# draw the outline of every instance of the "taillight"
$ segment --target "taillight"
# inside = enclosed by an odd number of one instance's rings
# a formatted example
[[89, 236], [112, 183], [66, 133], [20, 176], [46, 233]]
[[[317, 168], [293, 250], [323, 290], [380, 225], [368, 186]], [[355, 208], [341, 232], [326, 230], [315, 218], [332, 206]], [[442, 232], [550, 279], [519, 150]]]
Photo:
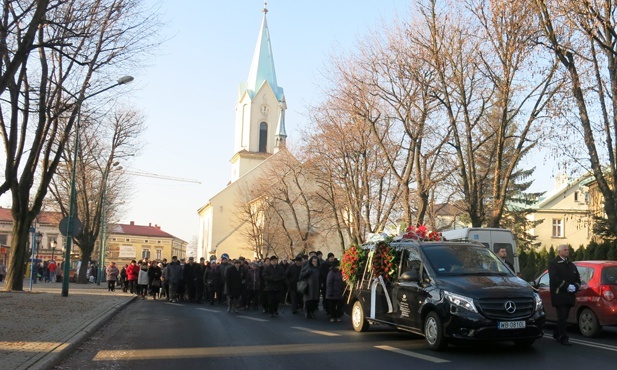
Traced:
[[610, 285], [601, 285], [600, 287], [600, 291], [601, 295], [605, 300], [610, 301], [614, 299], [614, 297], [615, 297]]

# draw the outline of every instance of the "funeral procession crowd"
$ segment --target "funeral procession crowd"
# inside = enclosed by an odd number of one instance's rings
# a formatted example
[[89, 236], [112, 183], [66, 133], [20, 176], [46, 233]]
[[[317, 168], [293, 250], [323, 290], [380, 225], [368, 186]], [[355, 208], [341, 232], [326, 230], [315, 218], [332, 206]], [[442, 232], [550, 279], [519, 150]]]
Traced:
[[115, 291], [116, 287], [126, 292], [137, 295], [144, 299], [165, 299], [170, 302], [205, 303], [227, 305], [227, 311], [233, 314], [243, 310], [260, 310], [271, 317], [279, 316], [279, 306], [283, 303], [290, 303], [293, 315], [303, 310], [306, 318], [314, 318], [321, 298], [323, 307], [332, 322], [340, 321], [343, 314], [343, 294], [345, 285], [339, 266], [339, 262], [331, 252], [324, 260], [322, 253], [318, 251], [295, 257], [292, 261], [282, 260], [275, 256], [261, 260], [251, 261], [243, 257], [232, 260], [224, 253], [219, 260], [206, 261], [203, 257], [198, 262], [191, 256], [185, 262], [174, 256], [169, 263], [165, 258], [159, 262], [146, 259], [140, 261], [132, 260], [130, 264], [119, 268], [113, 261], [105, 269], [108, 291]]

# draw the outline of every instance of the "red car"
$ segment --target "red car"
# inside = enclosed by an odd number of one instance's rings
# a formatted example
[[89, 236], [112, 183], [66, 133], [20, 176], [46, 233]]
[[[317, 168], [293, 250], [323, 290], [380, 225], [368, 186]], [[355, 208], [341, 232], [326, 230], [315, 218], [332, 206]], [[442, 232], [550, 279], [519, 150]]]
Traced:
[[[577, 324], [582, 334], [588, 337], [594, 337], [600, 334], [603, 326], [617, 325], [617, 273], [617, 261], [579, 261], [574, 262], [580, 273], [582, 285], [580, 291], [576, 293], [576, 303], [569, 315], [568, 322], [572, 324]], [[546, 271], [534, 281], [533, 285], [538, 291], [543, 303], [547, 321], [557, 321], [556, 311], [551, 302], [548, 271]]]

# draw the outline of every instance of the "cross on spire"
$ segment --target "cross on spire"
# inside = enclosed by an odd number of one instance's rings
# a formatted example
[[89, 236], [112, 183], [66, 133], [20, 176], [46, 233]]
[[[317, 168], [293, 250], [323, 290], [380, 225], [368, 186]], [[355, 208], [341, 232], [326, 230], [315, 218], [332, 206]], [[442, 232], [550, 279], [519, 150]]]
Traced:
[[264, 7], [263, 12], [266, 13], [268, 12], [267, 6], [267, 2], [265, 0], [264, 2]]

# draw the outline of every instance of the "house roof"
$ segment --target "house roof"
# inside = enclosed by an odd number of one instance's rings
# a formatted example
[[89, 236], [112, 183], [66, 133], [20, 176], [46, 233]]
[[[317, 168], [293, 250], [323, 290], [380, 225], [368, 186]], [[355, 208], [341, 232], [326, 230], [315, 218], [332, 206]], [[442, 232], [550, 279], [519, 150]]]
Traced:
[[109, 225], [108, 230], [108, 234], [117, 234], [132, 235], [152, 237], [168, 238], [172, 238], [180, 240], [184, 242], [183, 240], [172, 235], [162, 230], [160, 226], [156, 225], [136, 225], [132, 220], [130, 224], [113, 224]]
[[582, 176], [575, 180], [567, 182], [549, 191], [538, 199], [538, 201], [532, 207], [537, 209], [545, 206], [551, 202], [557, 197], [563, 194], [564, 192], [573, 187], [576, 186], [580, 187], [586, 185], [589, 181], [590, 177], [593, 178], [593, 175], [587, 174]]
[[[57, 212], [41, 211], [37, 216], [36, 221], [40, 224], [59, 224], [59, 223], [63, 217], [61, 212]], [[0, 222], [8, 222], [13, 223], [12, 213], [11, 215], [11, 209], [0, 207]]]

